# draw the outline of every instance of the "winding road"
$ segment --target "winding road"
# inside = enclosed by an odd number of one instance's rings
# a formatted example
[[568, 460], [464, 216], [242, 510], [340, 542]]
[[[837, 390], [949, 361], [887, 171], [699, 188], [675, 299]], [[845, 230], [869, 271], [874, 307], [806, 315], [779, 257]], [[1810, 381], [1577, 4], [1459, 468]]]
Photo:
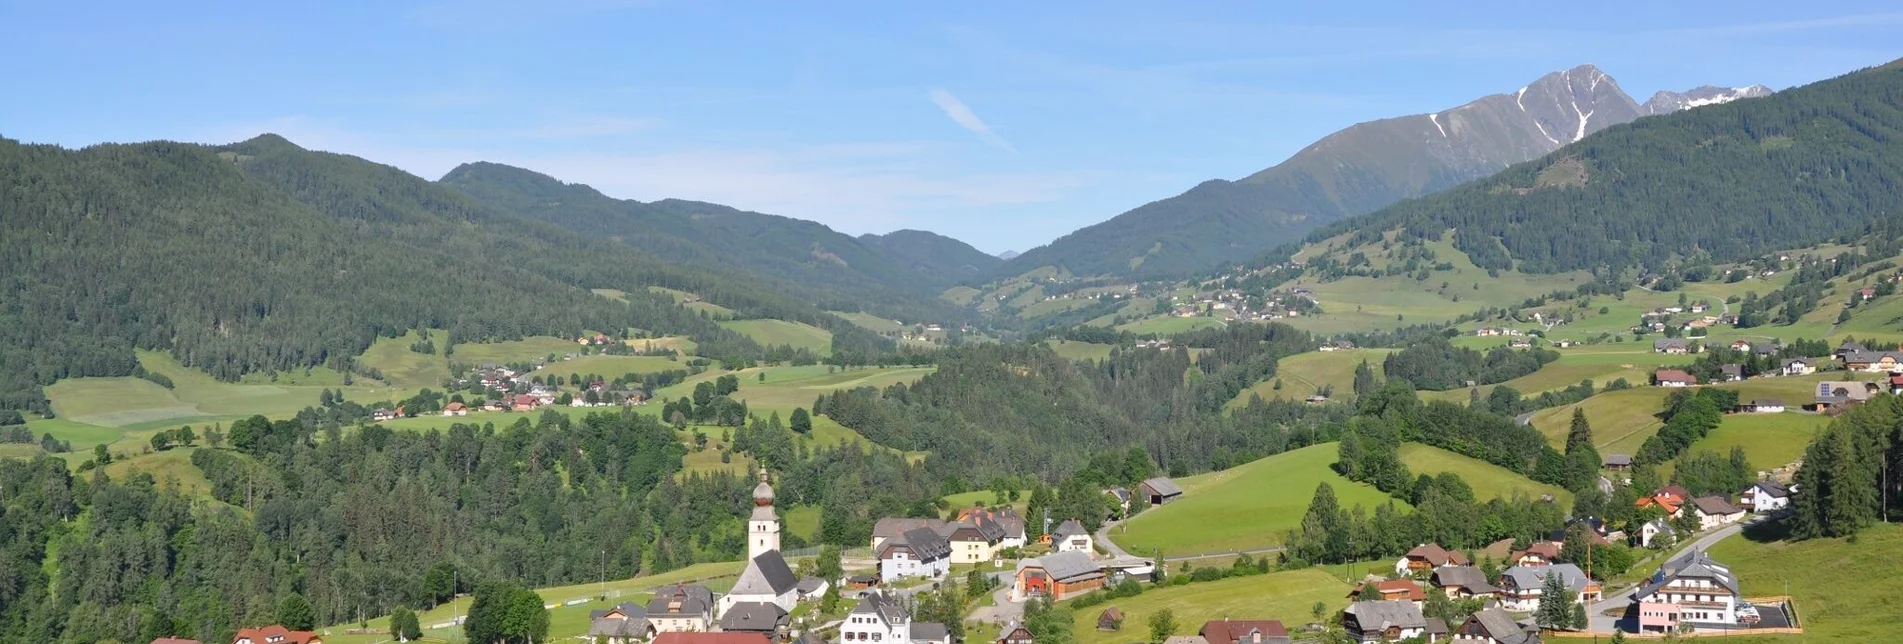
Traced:
[[[1631, 602], [1632, 597], [1640, 587], [1638, 583], [1617, 593], [1608, 596], [1588, 607], [1591, 625], [1590, 632], [1600, 634], [1610, 634], [1619, 628], [1619, 623], [1626, 620], [1625, 613]], [[1691, 550], [1704, 550], [1729, 537], [1739, 534], [1743, 528], [1769, 518], [1764, 516], [1755, 516], [1744, 521], [1729, 525], [1695, 539], [1663, 559], [1658, 560], [1660, 564], [1669, 561]], [[1622, 617], [1612, 617], [1605, 614], [1616, 609]]]

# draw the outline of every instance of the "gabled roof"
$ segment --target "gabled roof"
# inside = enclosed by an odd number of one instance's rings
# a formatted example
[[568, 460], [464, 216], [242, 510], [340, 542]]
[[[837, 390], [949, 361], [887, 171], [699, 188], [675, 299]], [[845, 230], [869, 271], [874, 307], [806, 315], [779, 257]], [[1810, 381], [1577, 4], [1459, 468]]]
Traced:
[[[1397, 599], [1409, 601], [1421, 601], [1427, 599], [1424, 592], [1414, 581], [1407, 579], [1372, 581], [1372, 585], [1384, 599]], [[1371, 583], [1365, 581], [1356, 585], [1349, 593], [1348, 597], [1358, 597]]]
[[909, 638], [914, 641], [947, 641], [950, 636], [949, 630], [944, 624], [933, 622], [918, 622], [911, 625], [909, 631]]
[[1427, 543], [1420, 545], [1406, 553], [1405, 558], [1423, 560], [1436, 567], [1444, 565], [1462, 565], [1470, 563], [1463, 554], [1447, 550], [1436, 543]]
[[1469, 618], [1469, 623], [1475, 623], [1492, 639], [1503, 644], [1533, 644], [1539, 641], [1538, 637], [1516, 622], [1510, 614], [1496, 606], [1487, 608], [1477, 612]]
[[[624, 603], [614, 609], [591, 611], [588, 636], [602, 636], [614, 638], [643, 638], [647, 636], [648, 624], [645, 611], [641, 606], [631, 603]], [[606, 615], [618, 613], [624, 618], [611, 618]]]
[[754, 558], [742, 573], [729, 594], [738, 595], [779, 595], [794, 591], [797, 587], [799, 579], [787, 564], [778, 550], [769, 550]]
[[1356, 623], [1362, 632], [1375, 632], [1384, 631], [1391, 627], [1405, 629], [1425, 629], [1426, 622], [1421, 610], [1411, 602], [1399, 601], [1357, 601], [1344, 610], [1345, 614]]
[[1697, 383], [1696, 378], [1684, 370], [1676, 369], [1661, 369], [1655, 372], [1655, 380], [1661, 382], [1678, 382]]
[[1475, 594], [1489, 594], [1500, 590], [1488, 581], [1484, 571], [1469, 565], [1443, 567], [1435, 570], [1431, 578], [1431, 583], [1438, 588], [1459, 587]]
[[270, 625], [262, 627], [238, 629], [234, 636], [234, 641], [247, 638], [258, 644], [269, 642], [276, 644], [306, 644], [314, 640], [320, 640], [314, 631], [293, 631], [281, 625]]
[[1075, 535], [1084, 535], [1088, 533], [1076, 519], [1069, 519], [1061, 523], [1052, 533], [1053, 537], [1065, 537]]
[[1042, 568], [1051, 578], [1061, 581], [1086, 577], [1093, 574], [1101, 575], [1101, 567], [1085, 553], [1073, 551], [1048, 554], [1037, 558], [1021, 560], [1019, 570], [1027, 568]]
[[1786, 498], [1790, 496], [1790, 492], [1784, 484], [1774, 481], [1757, 481], [1747, 488], [1747, 492], [1753, 489], [1761, 490], [1766, 494], [1773, 497], [1782, 498]]
[[1707, 553], [1701, 550], [1692, 550], [1665, 564], [1636, 592], [1635, 597], [1642, 599], [1654, 593], [1661, 587], [1675, 579], [1701, 579], [1706, 580], [1735, 594], [1739, 594], [1739, 586], [1736, 578], [1727, 567], [1712, 560]]
[[1672, 338], [1663, 338], [1655, 340], [1654, 345], [1655, 350], [1661, 350], [1669, 348], [1689, 348], [1689, 343], [1686, 339]]
[[756, 632], [663, 632], [655, 637], [653, 644], [771, 644], [766, 635]]
[[1752, 403], [1754, 407], [1781, 407], [1785, 406], [1784, 402], [1781, 399], [1769, 398], [1754, 399]]
[[874, 523], [873, 538], [886, 539], [897, 537], [910, 530], [925, 528], [936, 530], [944, 526], [945, 522], [936, 519], [920, 518], [883, 518]]
[[909, 620], [909, 615], [905, 608], [901, 606], [882, 592], [871, 592], [864, 595], [851, 612], [852, 615], [876, 617], [888, 625], [897, 625]]
[[732, 605], [720, 618], [719, 625], [722, 630], [728, 632], [740, 631], [744, 632], [767, 633], [773, 632], [788, 622], [788, 613], [774, 602], [739, 602]]
[[1532, 554], [1549, 561], [1557, 557], [1561, 549], [1560, 544], [1547, 541], [1542, 541], [1531, 545], [1524, 549], [1515, 551], [1509, 555], [1509, 560], [1517, 560], [1525, 555]]
[[898, 548], [903, 548], [917, 559], [929, 561], [949, 556], [951, 551], [950, 542], [946, 537], [931, 529], [925, 528], [917, 528], [906, 532], [895, 538], [888, 539], [878, 554], [881, 559]]
[[1610, 466], [1629, 466], [1633, 464], [1632, 456], [1628, 454], [1623, 454], [1611, 453], [1605, 455], [1603, 459], [1604, 464]]
[[1542, 566], [1513, 566], [1502, 573], [1502, 585], [1525, 590], [1542, 589], [1547, 575], [1558, 574], [1569, 589], [1575, 592], [1585, 589], [1591, 582], [1580, 568], [1573, 564], [1554, 564]]
[[[710, 613], [714, 605], [713, 592], [705, 586], [695, 585], [677, 585], [672, 588], [666, 589], [656, 593], [650, 601], [646, 611], [649, 616], [662, 616], [679, 617], [700, 616]], [[670, 606], [677, 598], [681, 602], [677, 610], [670, 610]]]
[[1693, 498], [1692, 502], [1699, 512], [1708, 515], [1730, 515], [1744, 512], [1745, 511], [1722, 497], [1715, 496]]
[[1288, 642], [1288, 633], [1283, 623], [1278, 620], [1225, 620], [1207, 621], [1199, 631], [1199, 637], [1209, 644], [1236, 644], [1240, 642], [1252, 642], [1256, 633], [1260, 634], [1265, 642]]
[[827, 581], [816, 577], [809, 577], [801, 577], [796, 586], [797, 590], [802, 593], [812, 593], [816, 592], [828, 583]]
[[1167, 477], [1157, 477], [1142, 481], [1142, 485], [1148, 488], [1153, 492], [1159, 495], [1168, 496], [1180, 495], [1184, 493], [1183, 489]]

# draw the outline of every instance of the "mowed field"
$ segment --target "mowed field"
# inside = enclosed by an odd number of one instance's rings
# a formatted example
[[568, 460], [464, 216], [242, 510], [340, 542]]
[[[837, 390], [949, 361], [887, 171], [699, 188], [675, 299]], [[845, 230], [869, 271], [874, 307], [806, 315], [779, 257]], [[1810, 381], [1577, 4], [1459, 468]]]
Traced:
[[[1075, 610], [1073, 631], [1079, 644], [1119, 644], [1147, 639], [1148, 623], [1152, 616], [1166, 609], [1174, 614], [1178, 634], [1192, 634], [1207, 621], [1222, 619], [1280, 619], [1292, 632], [1312, 620], [1312, 607], [1318, 602], [1325, 604], [1329, 615], [1347, 606], [1348, 584], [1319, 568], [1309, 568], [1185, 585], [1146, 589], [1142, 595], [1113, 600], [1100, 607]], [[1102, 608], [1117, 607], [1125, 615], [1121, 631], [1098, 631], [1095, 622]]]
[[[1531, 374], [1496, 384], [1477, 387], [1483, 399], [1499, 386], [1510, 387], [1527, 396], [1534, 396], [1545, 391], [1562, 389], [1590, 379], [1598, 390], [1621, 377], [1634, 387], [1649, 384], [1652, 373], [1659, 368], [1683, 366], [1692, 363], [1692, 356], [1653, 353], [1650, 343], [1621, 342], [1553, 350], [1560, 354], [1560, 358]], [[1443, 400], [1466, 403], [1472, 395], [1467, 387], [1447, 391], [1421, 392], [1423, 400]], [[1482, 350], [1507, 343], [1503, 338], [1475, 338], [1468, 336], [1461, 338], [1468, 347]]]
[[[1648, 386], [1636, 386], [1631, 389], [1600, 393], [1582, 402], [1539, 411], [1530, 420], [1556, 447], [1563, 445], [1574, 408], [1583, 409], [1593, 429], [1595, 443], [1601, 453], [1632, 454], [1664, 424], [1657, 416], [1672, 389]], [[1805, 376], [1762, 378], [1708, 386], [1738, 391], [1740, 401], [1768, 398], [1782, 399], [1792, 409], [1814, 399], [1814, 388], [1818, 382], [1829, 380], [1869, 380], [1872, 374], [1832, 372]], [[1747, 430], [1762, 433], [1758, 438], [1772, 440], [1764, 456], [1751, 454], [1754, 465], [1764, 465], [1763, 461], [1789, 452], [1789, 436], [1777, 437], [1777, 432], [1757, 424], [1777, 421], [1743, 421]], [[1717, 442], [1726, 440], [1722, 425], [1699, 444], [1722, 445], [1727, 452], [1730, 444]], [[1754, 452], [1751, 442], [1741, 442], [1749, 452]], [[1792, 434], [1803, 430], [1789, 430], [1785, 434]], [[1796, 413], [1788, 413], [1792, 417], [1801, 417]]]
[[1223, 471], [1204, 474], [1177, 480], [1186, 492], [1181, 500], [1146, 511], [1114, 531], [1111, 538], [1132, 554], [1149, 555], [1159, 550], [1166, 556], [1255, 549], [1282, 545], [1286, 531], [1298, 526], [1319, 484], [1330, 483], [1344, 509], [1359, 505], [1369, 508], [1392, 501], [1390, 497], [1371, 486], [1344, 479], [1330, 468], [1339, 454], [1336, 443], [1324, 443], [1276, 455]]
[[1734, 446], [1743, 447], [1753, 467], [1758, 470], [1765, 471], [1784, 466], [1801, 458], [1813, 437], [1830, 423], [1830, 418], [1821, 415], [1795, 412], [1772, 414], [1743, 413], [1726, 415], [1718, 427], [1707, 436], [1692, 445], [1688, 453], [1708, 451], [1727, 456]]
[[1415, 475], [1427, 474], [1436, 475], [1447, 472], [1457, 474], [1473, 488], [1477, 499], [1511, 498], [1517, 495], [1534, 498], [1542, 494], [1550, 494], [1561, 501], [1562, 507], [1570, 507], [1572, 494], [1559, 487], [1538, 483], [1524, 476], [1488, 462], [1419, 443], [1403, 443], [1398, 451], [1401, 459]]
[[1117, 326], [1117, 330], [1130, 332], [1141, 335], [1154, 334], [1160, 336], [1168, 336], [1206, 328], [1212, 328], [1224, 326], [1228, 323], [1220, 317], [1204, 317], [1200, 316], [1184, 318], [1171, 316], [1161, 316], [1142, 319]]
[[1107, 359], [1114, 348], [1114, 345], [1057, 339], [1047, 340], [1045, 344], [1051, 348], [1061, 357], [1071, 360], [1085, 360], [1098, 361]]
[[768, 319], [721, 321], [721, 326], [745, 335], [762, 345], [770, 346], [789, 345], [796, 348], [805, 348], [825, 357], [831, 353], [831, 333], [823, 329], [802, 323]]
[[534, 373], [545, 377], [552, 376], [566, 380], [573, 375], [598, 375], [610, 379], [629, 373], [654, 373], [687, 369], [686, 364], [667, 357], [650, 356], [590, 355], [552, 363]]
[[[1336, 397], [1352, 395], [1355, 370], [1363, 361], [1367, 362], [1377, 378], [1384, 378], [1383, 362], [1391, 349], [1355, 349], [1342, 351], [1307, 352], [1283, 358], [1277, 362], [1276, 376], [1241, 392], [1229, 403], [1231, 407], [1244, 405], [1256, 394], [1267, 400], [1279, 398], [1299, 401], [1315, 394], [1325, 387], [1331, 387]], [[1280, 390], [1275, 389], [1274, 384], [1279, 379], [1283, 385]]]
[[1728, 565], [1738, 578], [1745, 597], [1792, 595], [1805, 630], [1804, 635], [1722, 638], [1729, 643], [1768, 644], [1795, 642], [1897, 642], [1893, 621], [1903, 606], [1903, 560], [1896, 555], [1903, 552], [1903, 526], [1884, 524], [1865, 529], [1854, 540], [1834, 539], [1758, 542], [1744, 536], [1733, 536], [1710, 548], [1711, 557]]
[[[728, 590], [744, 566], [740, 561], [697, 564], [677, 570], [651, 576], [609, 580], [605, 583], [584, 583], [570, 586], [536, 589], [546, 604], [556, 604], [548, 611], [550, 620], [549, 641], [573, 641], [586, 634], [589, 626], [588, 612], [627, 602], [646, 603], [655, 589], [679, 583], [702, 583], [719, 593]], [[457, 602], [418, 612], [419, 621], [424, 628], [424, 641], [463, 642], [462, 626], [432, 627], [439, 624], [448, 625], [454, 617], [466, 613], [472, 599], [464, 595]], [[341, 624], [319, 629], [326, 644], [383, 644], [392, 641], [388, 634], [388, 615], [367, 621], [372, 634], [348, 635], [347, 630], [358, 628], [357, 624]]]

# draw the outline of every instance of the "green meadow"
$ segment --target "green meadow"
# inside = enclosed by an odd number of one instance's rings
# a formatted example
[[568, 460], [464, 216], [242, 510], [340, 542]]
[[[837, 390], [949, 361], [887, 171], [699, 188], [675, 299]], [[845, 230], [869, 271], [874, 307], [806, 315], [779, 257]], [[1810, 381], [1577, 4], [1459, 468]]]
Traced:
[[802, 323], [768, 319], [723, 321], [720, 325], [749, 337], [759, 344], [769, 346], [787, 345], [810, 350], [821, 356], [831, 355], [831, 333], [823, 329]]
[[[1359, 364], [1365, 360], [1378, 378], [1384, 378], [1383, 362], [1391, 349], [1354, 349], [1324, 352], [1318, 351], [1306, 352], [1282, 358], [1278, 362], [1275, 376], [1239, 393], [1229, 404], [1233, 407], [1245, 404], [1254, 396], [1258, 395], [1267, 400], [1278, 398], [1300, 400], [1316, 394], [1325, 387], [1331, 388], [1336, 397], [1352, 395], [1354, 373]], [[1282, 388], [1277, 390], [1274, 385], [1277, 380], [1282, 381]]]
[[1570, 507], [1571, 493], [1559, 487], [1535, 482], [1525, 476], [1499, 466], [1470, 457], [1427, 445], [1409, 442], [1402, 444], [1398, 451], [1401, 459], [1412, 473], [1436, 475], [1450, 472], [1458, 475], [1473, 488], [1477, 499], [1503, 498], [1509, 499], [1517, 495], [1531, 497], [1549, 493], [1562, 502], [1562, 507]]
[[1176, 480], [1186, 490], [1181, 500], [1143, 512], [1114, 531], [1111, 538], [1130, 553], [1147, 555], [1160, 550], [1165, 556], [1262, 548], [1281, 545], [1287, 531], [1298, 526], [1319, 484], [1330, 483], [1344, 509], [1359, 505], [1369, 508], [1392, 501], [1390, 497], [1371, 486], [1345, 479], [1330, 468], [1339, 454], [1335, 443], [1323, 443], [1272, 456], [1230, 469]]
[[[1119, 644], [1147, 639], [1148, 622], [1153, 615], [1167, 609], [1174, 614], [1178, 635], [1195, 633], [1205, 622], [1226, 618], [1242, 620], [1279, 619], [1294, 633], [1300, 625], [1314, 621], [1311, 608], [1317, 603], [1325, 604], [1328, 615], [1347, 606], [1350, 586], [1322, 569], [1310, 568], [1183, 585], [1148, 589], [1141, 595], [1113, 600], [1101, 606], [1075, 610], [1073, 631], [1079, 644]], [[1125, 615], [1120, 631], [1098, 631], [1095, 625], [1102, 609], [1114, 606]]]

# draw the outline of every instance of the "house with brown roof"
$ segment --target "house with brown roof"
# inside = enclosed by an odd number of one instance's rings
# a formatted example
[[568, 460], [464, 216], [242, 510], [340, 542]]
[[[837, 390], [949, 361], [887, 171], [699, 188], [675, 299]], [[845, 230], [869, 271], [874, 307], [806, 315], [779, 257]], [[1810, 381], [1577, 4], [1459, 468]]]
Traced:
[[1695, 376], [1681, 369], [1662, 369], [1655, 372], [1654, 379], [1655, 386], [1664, 387], [1688, 387], [1698, 384]]
[[1105, 609], [1101, 612], [1097, 620], [1097, 629], [1101, 631], [1111, 631], [1120, 630], [1122, 624], [1124, 620], [1124, 614], [1117, 608], [1113, 606]]
[[1648, 495], [1640, 498], [1636, 501], [1636, 507], [1645, 508], [1657, 506], [1668, 516], [1676, 518], [1680, 516], [1685, 503], [1689, 501], [1689, 492], [1679, 486], [1672, 485], [1660, 488]]
[[994, 644], [1035, 644], [1035, 639], [1028, 629], [1014, 621], [1002, 628], [999, 638], [994, 640]]
[[467, 406], [461, 402], [452, 402], [445, 406], [442, 415], [447, 416], [466, 416], [468, 412]]
[[1137, 493], [1147, 497], [1152, 506], [1162, 505], [1179, 499], [1185, 492], [1182, 488], [1166, 477], [1156, 477], [1144, 481], [1138, 485]]
[[1395, 571], [1398, 576], [1426, 572], [1445, 566], [1472, 564], [1462, 553], [1450, 551], [1435, 543], [1421, 544], [1411, 550], [1395, 563]]
[[1561, 550], [1562, 544], [1549, 541], [1543, 541], [1531, 545], [1524, 549], [1518, 550], [1509, 555], [1506, 562], [1508, 565], [1525, 566], [1536, 566], [1549, 565], [1558, 557]]
[[[1435, 641], [1430, 631], [1430, 621], [1423, 615], [1419, 606], [1409, 602], [1385, 601], [1356, 601], [1342, 612], [1342, 625], [1348, 636], [1357, 642], [1389, 642], [1421, 637], [1429, 641]], [[1446, 625], [1436, 618], [1441, 634], [1445, 635]]]
[[1464, 599], [1474, 597], [1497, 597], [1502, 591], [1487, 579], [1484, 571], [1469, 565], [1443, 567], [1436, 569], [1431, 578], [1430, 583], [1449, 597], [1455, 599]]
[[1403, 601], [1418, 604], [1426, 600], [1426, 594], [1417, 583], [1409, 579], [1397, 579], [1399, 580], [1365, 581], [1358, 584], [1345, 596], [1350, 599], [1361, 598], [1371, 587], [1379, 596], [1381, 601]]
[[231, 644], [322, 644], [322, 639], [313, 631], [294, 631], [280, 625], [272, 625], [263, 627], [238, 629]]
[[1700, 529], [1707, 529], [1736, 522], [1744, 518], [1746, 511], [1720, 496], [1706, 496], [1693, 499], [1691, 504], [1700, 522]]
[[1450, 641], [1465, 644], [1539, 644], [1541, 640], [1537, 627], [1527, 627], [1520, 624], [1507, 612], [1497, 607], [1490, 607], [1477, 612], [1450, 632]]
[[1199, 631], [1198, 635], [1209, 644], [1287, 644], [1292, 640], [1284, 625], [1278, 620], [1233, 620], [1225, 619], [1206, 622]]

